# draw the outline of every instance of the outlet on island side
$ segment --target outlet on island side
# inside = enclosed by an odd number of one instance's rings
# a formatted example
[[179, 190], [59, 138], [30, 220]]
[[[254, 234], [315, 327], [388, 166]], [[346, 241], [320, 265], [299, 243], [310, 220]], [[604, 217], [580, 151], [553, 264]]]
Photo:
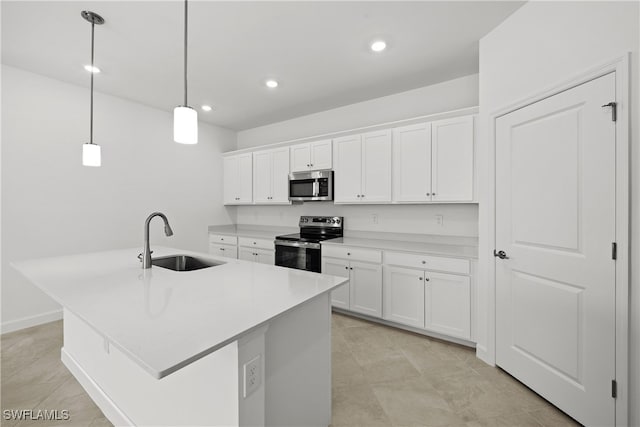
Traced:
[[260, 387], [262, 381], [261, 362], [261, 356], [257, 355], [256, 357], [252, 359], [248, 362], [244, 364], [243, 369], [244, 384], [243, 397], [246, 398], [252, 394], [256, 390]]

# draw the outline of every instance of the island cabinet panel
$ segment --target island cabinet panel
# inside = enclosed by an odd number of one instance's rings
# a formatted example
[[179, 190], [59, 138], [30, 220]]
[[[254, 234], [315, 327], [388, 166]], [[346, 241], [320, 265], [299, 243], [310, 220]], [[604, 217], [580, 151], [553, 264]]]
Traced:
[[432, 122], [432, 169], [431, 192], [433, 201], [473, 201], [474, 153], [474, 121], [472, 116], [451, 119]]
[[424, 271], [420, 270], [393, 266], [384, 266], [384, 319], [419, 328], [424, 328], [425, 302]]
[[223, 166], [224, 171], [223, 176], [224, 181], [223, 186], [223, 196], [224, 204], [229, 205], [251, 204], [253, 199], [252, 188], [253, 181], [252, 177], [253, 173], [252, 161], [253, 157], [251, 152], [237, 155], [229, 156], [224, 157]]
[[286, 146], [283, 148], [254, 152], [253, 155], [253, 200], [255, 204], [290, 204], [288, 197], [289, 150]]
[[394, 128], [393, 133], [393, 201], [398, 202], [425, 202], [431, 200], [431, 123], [426, 123]]
[[349, 266], [350, 278], [350, 310], [376, 317], [382, 317], [382, 265], [364, 262], [351, 261]]
[[[322, 273], [336, 276], [349, 278], [349, 262], [345, 260], [335, 258], [323, 257], [322, 266]], [[350, 306], [350, 292], [349, 283], [345, 283], [331, 292], [331, 302], [334, 307], [336, 307], [348, 310]]]
[[425, 277], [425, 328], [437, 332], [455, 337], [467, 339], [471, 339], [471, 282], [469, 277], [449, 274], [426, 272]]
[[308, 143], [294, 145], [290, 147], [290, 166], [291, 172], [300, 172], [312, 170], [332, 169], [332, 144], [331, 140], [321, 140]]

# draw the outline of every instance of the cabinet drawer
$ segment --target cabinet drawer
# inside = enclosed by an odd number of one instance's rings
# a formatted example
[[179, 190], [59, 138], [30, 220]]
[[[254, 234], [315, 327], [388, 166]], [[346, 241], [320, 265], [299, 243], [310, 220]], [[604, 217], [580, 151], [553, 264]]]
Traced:
[[259, 239], [247, 237], [239, 237], [238, 242], [239, 246], [257, 248], [274, 250], [274, 239]]
[[329, 257], [338, 258], [346, 260], [351, 260], [378, 263], [382, 263], [382, 252], [378, 250], [374, 250], [358, 248], [329, 245], [322, 247], [322, 255]]
[[470, 274], [470, 264], [468, 260], [453, 258], [440, 257], [428, 255], [394, 252], [385, 252], [384, 256], [385, 264], [417, 268], [428, 270], [434, 270], [462, 274]]
[[214, 243], [209, 243], [209, 250], [210, 254], [216, 256], [220, 256], [230, 258], [237, 258], [237, 246], [233, 245], [220, 244]]
[[209, 242], [212, 243], [231, 245], [236, 245], [237, 243], [237, 237], [235, 236], [225, 235], [213, 234], [209, 234]]

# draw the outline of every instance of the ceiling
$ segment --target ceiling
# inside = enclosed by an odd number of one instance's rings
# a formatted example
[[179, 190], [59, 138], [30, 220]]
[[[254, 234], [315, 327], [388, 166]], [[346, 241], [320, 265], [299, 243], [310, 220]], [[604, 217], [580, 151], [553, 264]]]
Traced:
[[[274, 2], [233, 2], [191, 1], [189, 5], [189, 104], [195, 107], [205, 104], [214, 106], [211, 112], [198, 111], [200, 120], [237, 130], [241, 130], [420, 87], [478, 72], [478, 40], [517, 9], [524, 2], [484, 1], [457, 2], [330, 2], [326, 1]], [[80, 17], [81, 10], [90, 10], [102, 15], [106, 22], [95, 30], [95, 64], [103, 71], [94, 78], [96, 90], [169, 111], [182, 102], [183, 3], [179, 1], [2, 1], [2, 63], [68, 82], [88, 87], [89, 76], [82, 66], [90, 62], [90, 24]], [[372, 53], [368, 43], [377, 38], [386, 39], [388, 47], [383, 53]], [[263, 84], [270, 77], [280, 82], [278, 89], [269, 89]]]

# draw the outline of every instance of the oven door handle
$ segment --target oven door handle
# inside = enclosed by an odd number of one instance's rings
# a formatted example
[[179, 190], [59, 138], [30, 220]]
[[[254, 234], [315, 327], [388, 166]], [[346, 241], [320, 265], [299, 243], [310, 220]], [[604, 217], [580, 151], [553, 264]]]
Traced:
[[295, 247], [299, 248], [320, 249], [321, 247], [322, 246], [318, 243], [304, 242], [294, 242], [275, 240], [274, 242], [276, 246], [280, 246]]

